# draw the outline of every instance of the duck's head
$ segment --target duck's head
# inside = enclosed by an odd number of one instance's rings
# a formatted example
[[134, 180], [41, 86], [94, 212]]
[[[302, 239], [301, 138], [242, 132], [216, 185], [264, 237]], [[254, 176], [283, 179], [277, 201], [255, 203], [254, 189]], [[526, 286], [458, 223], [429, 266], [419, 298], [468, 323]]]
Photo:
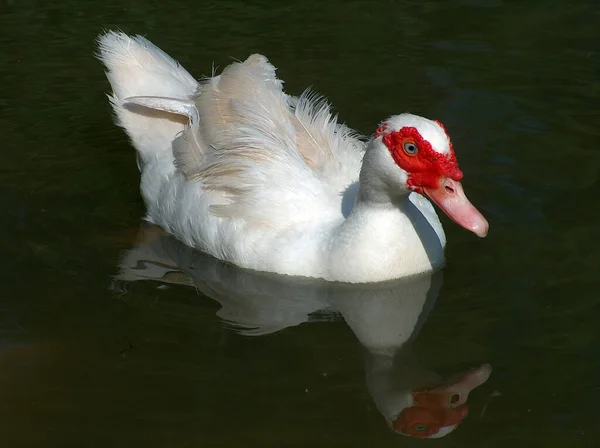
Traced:
[[426, 196], [444, 211], [456, 223], [482, 237], [486, 236], [489, 226], [487, 221], [469, 201], [465, 195], [460, 181], [464, 175], [458, 165], [450, 139], [442, 123], [411, 114], [401, 114], [389, 118], [380, 125], [365, 157], [366, 164], [372, 166], [371, 173], [378, 173], [376, 177], [361, 174], [361, 183], [365, 180], [372, 190], [391, 196], [400, 195], [415, 192]]

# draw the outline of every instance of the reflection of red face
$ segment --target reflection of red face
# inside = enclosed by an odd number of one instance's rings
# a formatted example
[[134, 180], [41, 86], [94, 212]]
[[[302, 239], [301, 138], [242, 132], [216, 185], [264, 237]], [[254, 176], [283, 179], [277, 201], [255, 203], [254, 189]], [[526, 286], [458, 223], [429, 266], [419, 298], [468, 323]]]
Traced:
[[465, 404], [454, 407], [453, 403], [458, 401], [457, 394], [449, 394], [443, 391], [418, 391], [413, 393], [413, 405], [401, 411], [399, 415], [390, 423], [391, 427], [396, 431], [409, 436], [421, 439], [429, 438], [439, 432], [440, 428], [454, 425], [459, 425], [468, 413], [468, 406]]
[[401, 411], [390, 423], [391, 428], [400, 433], [421, 439], [428, 438], [436, 434], [443, 428], [459, 425], [468, 413], [467, 399], [471, 391], [487, 381], [492, 371], [490, 364], [484, 364], [478, 367], [465, 372], [438, 387], [419, 389], [412, 391], [413, 405]]

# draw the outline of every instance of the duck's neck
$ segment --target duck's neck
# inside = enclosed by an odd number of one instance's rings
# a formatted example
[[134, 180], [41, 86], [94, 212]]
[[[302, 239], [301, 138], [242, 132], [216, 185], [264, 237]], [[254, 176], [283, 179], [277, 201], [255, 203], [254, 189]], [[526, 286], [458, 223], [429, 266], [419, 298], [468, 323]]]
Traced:
[[363, 180], [363, 174], [353, 208], [344, 223], [337, 229], [332, 248], [332, 254], [335, 258], [332, 268], [336, 271], [333, 276], [342, 281], [359, 282], [372, 282], [389, 280], [429, 271], [438, 267], [443, 263], [443, 246], [438, 235], [438, 231], [432, 227], [428, 220], [409, 198], [409, 194], [399, 194], [392, 196], [369, 179]]
[[424, 386], [440, 382], [441, 377], [421, 363], [412, 350], [412, 345], [409, 343], [404, 346], [388, 352], [373, 352], [367, 351], [365, 355], [365, 374], [367, 387], [378, 410], [389, 420], [393, 420], [400, 410], [412, 404], [411, 391]]

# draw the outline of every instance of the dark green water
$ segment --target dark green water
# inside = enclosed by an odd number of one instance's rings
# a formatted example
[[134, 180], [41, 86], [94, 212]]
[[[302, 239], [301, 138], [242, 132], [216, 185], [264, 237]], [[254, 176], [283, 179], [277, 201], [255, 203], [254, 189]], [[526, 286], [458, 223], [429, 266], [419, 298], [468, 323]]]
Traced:
[[[500, 0], [305, 2], [82, 1], [3, 0], [0, 4], [0, 269], [0, 447], [275, 447], [286, 446], [600, 447], [599, 250], [600, 224], [600, 7], [595, 0], [504, 1]], [[342, 293], [320, 312], [322, 290], [309, 320], [304, 303], [282, 297], [281, 303], [258, 292], [244, 301], [245, 282], [232, 273], [225, 284], [240, 289], [237, 302], [223, 290], [221, 300], [236, 302], [227, 308], [185, 284], [184, 274], [170, 273], [168, 286], [156, 281], [114, 282], [122, 258], [133, 248], [143, 212], [134, 153], [122, 132], [113, 125], [105, 93], [109, 90], [100, 64], [92, 56], [95, 36], [105, 27], [144, 34], [198, 76], [257, 51], [269, 56], [292, 94], [311, 86], [328, 96], [348, 125], [371, 134], [379, 121], [391, 114], [408, 111], [442, 120], [451, 134], [463, 172], [466, 192], [491, 223], [490, 235], [482, 241], [442, 217], [449, 240], [443, 286], [431, 311], [420, 315], [421, 330], [404, 349], [398, 375], [437, 373], [443, 378], [487, 362], [493, 366], [492, 376], [469, 396], [470, 413], [456, 431], [442, 439], [423, 441], [392, 433], [369, 390], [370, 355], [361, 342], [378, 326], [359, 316], [364, 334], [348, 323]], [[232, 320], [278, 320], [290, 327], [264, 336], [246, 337], [223, 323], [217, 312]], [[269, 289], [276, 294], [291, 291], [280, 286]]]

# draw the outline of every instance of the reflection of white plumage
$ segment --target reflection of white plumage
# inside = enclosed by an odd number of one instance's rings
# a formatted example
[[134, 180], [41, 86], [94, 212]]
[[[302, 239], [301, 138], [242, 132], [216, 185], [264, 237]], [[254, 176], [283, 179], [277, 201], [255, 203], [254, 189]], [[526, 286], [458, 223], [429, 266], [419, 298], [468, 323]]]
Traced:
[[440, 437], [452, 431], [466, 415], [466, 402], [470, 391], [486, 381], [492, 371], [488, 365], [466, 372], [453, 381], [443, 383], [441, 377], [420, 363], [412, 352], [412, 344], [435, 302], [441, 285], [441, 274], [417, 276], [383, 283], [364, 285], [351, 285], [307, 279], [292, 279], [288, 277], [240, 269], [194, 250], [165, 234], [155, 227], [144, 226], [139, 245], [125, 253], [120, 265], [119, 281], [153, 280], [192, 286], [222, 304], [217, 314], [240, 333], [249, 336], [258, 336], [272, 333], [313, 320], [331, 319], [341, 315], [351, 328], [365, 350], [366, 381], [370, 393], [379, 411], [397, 432], [417, 437]]
[[272, 66], [264, 56], [254, 54], [244, 61], [231, 64], [220, 74], [198, 84], [182, 66], [144, 38], [110, 32], [100, 37], [99, 57], [108, 69], [107, 74], [113, 90], [111, 98], [119, 124], [125, 129], [138, 152], [142, 173], [141, 188], [147, 207], [147, 218], [189, 245], [237, 265], [255, 270], [357, 283], [387, 280], [433, 270], [443, 263], [444, 232], [432, 205], [418, 192], [428, 196], [459, 224], [483, 237], [487, 231], [487, 222], [466, 199], [459, 181], [461, 177], [449, 139], [441, 123], [409, 114], [395, 115], [384, 122], [368, 145], [333, 116], [327, 103], [309, 92], [297, 98], [285, 94]]

